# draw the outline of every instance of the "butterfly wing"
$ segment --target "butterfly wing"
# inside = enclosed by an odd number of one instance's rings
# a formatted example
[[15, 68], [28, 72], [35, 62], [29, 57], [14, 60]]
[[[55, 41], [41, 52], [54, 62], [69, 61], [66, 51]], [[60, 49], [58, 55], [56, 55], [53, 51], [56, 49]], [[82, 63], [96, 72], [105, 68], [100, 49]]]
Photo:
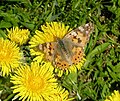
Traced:
[[56, 55], [53, 65], [54, 63], [55, 67], [58, 67], [63, 70], [67, 70], [69, 66], [70, 67], [72, 65], [76, 65], [82, 60], [84, 56], [84, 52], [82, 48], [80, 47], [78, 47], [74, 46], [71, 51], [73, 53], [70, 58], [67, 59], [62, 57], [68, 57], [67, 54], [62, 54], [61, 56], [61, 53], [57, 52]]
[[[77, 28], [74, 30], [73, 30], [67, 34], [65, 36], [62, 40], [63, 41], [66, 48], [67, 49], [71, 51], [70, 57], [71, 55], [71, 60], [68, 60], [71, 62], [68, 62], [64, 60], [64, 61], [65, 62], [61, 62], [59, 61], [63, 61], [62, 58], [58, 58], [60, 59], [56, 60], [56, 64], [58, 62], [59, 65], [57, 65], [61, 67], [61, 68], [65, 67], [64, 68], [67, 66], [70, 66], [72, 64], [73, 66], [73, 64], [77, 65], [82, 60], [84, 56], [84, 48], [89, 39], [90, 35], [90, 34], [93, 30], [93, 24], [91, 23], [89, 23], [87, 24], [83, 25], [85, 26], [81, 26]], [[70, 44], [65, 44], [68, 43]]]
[[70, 66], [69, 62], [64, 59], [63, 59], [61, 55], [57, 53], [54, 61], [53, 64], [55, 67], [59, 67], [59, 69], [65, 70], [66, 69]]
[[[68, 56], [69, 55], [65, 53], [67, 52], [63, 51], [63, 47], [58, 47], [60, 46], [59, 43], [60, 42], [47, 42], [49, 43], [40, 44], [39, 46], [39, 50], [44, 53], [44, 59], [51, 62], [55, 67], [60, 67], [58, 68], [65, 70], [63, 69], [68, 69], [66, 68], [70, 66], [70, 60], [69, 62], [70, 56]], [[67, 58], [69, 57], [69, 59]]]
[[93, 30], [93, 24], [92, 23], [88, 23], [83, 26], [80, 26], [74, 30], [73, 30], [67, 34], [65, 36], [63, 39], [64, 40], [70, 40], [71, 42], [72, 43], [73, 43], [78, 46], [80, 46], [84, 48], [84, 47], [89, 40], [90, 34]]
[[77, 64], [79, 63], [81, 63], [79, 62], [83, 59], [84, 55], [84, 52], [82, 47], [77, 47], [75, 46], [72, 50], [73, 54], [74, 53], [71, 58], [72, 64], [78, 65]]
[[55, 52], [56, 46], [56, 42], [47, 42], [49, 43], [40, 44], [39, 46], [39, 50], [43, 52], [45, 57], [44, 58], [48, 61], [53, 62], [54, 60]]

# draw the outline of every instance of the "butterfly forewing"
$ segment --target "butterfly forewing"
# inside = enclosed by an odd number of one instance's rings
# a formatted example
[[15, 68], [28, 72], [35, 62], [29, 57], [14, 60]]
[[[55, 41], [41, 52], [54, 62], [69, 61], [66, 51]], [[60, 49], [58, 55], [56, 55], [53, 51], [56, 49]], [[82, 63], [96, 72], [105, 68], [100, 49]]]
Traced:
[[46, 42], [48, 43], [41, 44], [40, 43], [39, 48], [44, 54], [45, 61], [46, 60], [52, 62], [54, 61], [56, 48], [56, 42]]
[[73, 30], [64, 36], [66, 37], [62, 38], [66, 40], [67, 39], [68, 41], [68, 39], [72, 41], [75, 45], [80, 46], [84, 48], [84, 47], [89, 40], [90, 34], [93, 30], [93, 24], [92, 23], [88, 23], [83, 26], [80, 26], [74, 30]]

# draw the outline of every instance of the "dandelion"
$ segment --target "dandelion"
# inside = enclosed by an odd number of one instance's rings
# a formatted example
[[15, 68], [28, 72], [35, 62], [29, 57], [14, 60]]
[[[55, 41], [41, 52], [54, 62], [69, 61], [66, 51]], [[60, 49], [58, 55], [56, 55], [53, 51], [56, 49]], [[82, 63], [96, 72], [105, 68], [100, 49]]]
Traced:
[[13, 89], [13, 93], [16, 93], [17, 98], [19, 95], [19, 100], [21, 100], [26, 101], [24, 100], [31, 101], [49, 101], [51, 100], [53, 96], [52, 95], [57, 91], [55, 90], [57, 86], [56, 79], [54, 78], [53, 69], [52, 65], [51, 65], [48, 63], [43, 63], [39, 64], [35, 62], [30, 64], [32, 65], [31, 66], [25, 65], [26, 66], [21, 66], [15, 71], [15, 75], [11, 76], [11, 82], [15, 85], [11, 88]]
[[69, 98], [69, 92], [61, 87], [57, 87], [56, 91], [57, 89], [57, 91], [54, 95], [54, 99], [51, 101], [71, 101], [75, 98]]
[[18, 27], [14, 28], [13, 26], [13, 29], [8, 30], [7, 28], [8, 34], [8, 38], [12, 41], [20, 45], [22, 45], [27, 42], [27, 41], [29, 37], [30, 32], [29, 31], [28, 29], [19, 29]]
[[1, 71], [3, 76], [8, 75], [11, 71], [19, 66], [21, 57], [21, 53], [18, 51], [20, 50], [15, 43], [8, 41], [10, 40], [5, 40], [2, 38], [0, 38], [0, 65]]
[[[36, 33], [32, 38], [29, 43], [30, 43], [30, 47], [31, 55], [36, 56], [34, 59], [34, 61], [40, 62], [41, 61], [44, 59], [45, 59], [45, 54], [39, 50], [38, 46], [41, 44], [49, 42], [53, 42], [57, 40], [55, 39], [58, 38], [62, 39], [67, 33], [71, 31], [72, 30], [68, 27], [70, 26], [66, 26], [62, 23], [56, 22], [52, 22], [50, 23], [46, 23], [46, 25], [42, 25], [41, 27], [42, 31], [36, 30], [35, 33]], [[75, 65], [68, 66], [67, 68], [55, 68], [55, 70], [58, 74], [60, 76], [62, 75], [65, 70], [67, 75], [68, 73], [73, 71], [76, 72], [78, 68], [79, 71], [83, 65], [84, 61], [85, 63], [84, 55], [84, 53], [81, 58], [81, 62], [79, 64]]]
[[109, 96], [104, 100], [107, 101], [120, 101], [120, 94], [118, 90], [114, 90], [114, 91], [111, 96]]

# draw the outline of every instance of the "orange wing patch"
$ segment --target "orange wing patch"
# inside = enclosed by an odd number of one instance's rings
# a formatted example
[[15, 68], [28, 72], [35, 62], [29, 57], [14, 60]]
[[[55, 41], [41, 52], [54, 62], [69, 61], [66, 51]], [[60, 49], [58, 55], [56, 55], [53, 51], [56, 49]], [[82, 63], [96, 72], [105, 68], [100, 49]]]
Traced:
[[80, 47], [74, 47], [72, 50], [72, 51], [74, 54], [72, 58], [72, 63], [76, 65], [82, 60], [84, 56], [84, 52], [82, 48]]
[[63, 70], [67, 69], [70, 65], [69, 64], [67, 61], [63, 60], [61, 56], [57, 54], [55, 60], [53, 64], [57, 67], [58, 67]]

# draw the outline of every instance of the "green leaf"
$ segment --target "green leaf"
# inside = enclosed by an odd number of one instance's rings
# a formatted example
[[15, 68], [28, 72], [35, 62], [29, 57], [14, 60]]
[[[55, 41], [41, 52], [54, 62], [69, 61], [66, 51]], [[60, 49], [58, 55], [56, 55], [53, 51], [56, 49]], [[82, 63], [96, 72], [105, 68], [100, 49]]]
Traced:
[[12, 27], [12, 24], [10, 22], [2, 21], [0, 23], [0, 28], [7, 28]]
[[98, 46], [91, 52], [87, 55], [85, 64], [83, 65], [86, 67], [88, 67], [89, 63], [93, 60], [92, 59], [94, 56], [99, 54], [106, 50], [110, 44], [111, 43], [104, 43]]
[[70, 90], [70, 89], [74, 89], [77, 90], [77, 73], [75, 72], [71, 72], [70, 74], [66, 76], [63, 82], [63, 86]]
[[21, 24], [28, 28], [28, 29], [33, 30], [35, 26], [34, 24], [30, 23], [21, 22]]
[[92, 52], [88, 54], [87, 59], [89, 60], [96, 55], [101, 53], [107, 49], [110, 44], [111, 43], [104, 43], [100, 45], [95, 48]]

